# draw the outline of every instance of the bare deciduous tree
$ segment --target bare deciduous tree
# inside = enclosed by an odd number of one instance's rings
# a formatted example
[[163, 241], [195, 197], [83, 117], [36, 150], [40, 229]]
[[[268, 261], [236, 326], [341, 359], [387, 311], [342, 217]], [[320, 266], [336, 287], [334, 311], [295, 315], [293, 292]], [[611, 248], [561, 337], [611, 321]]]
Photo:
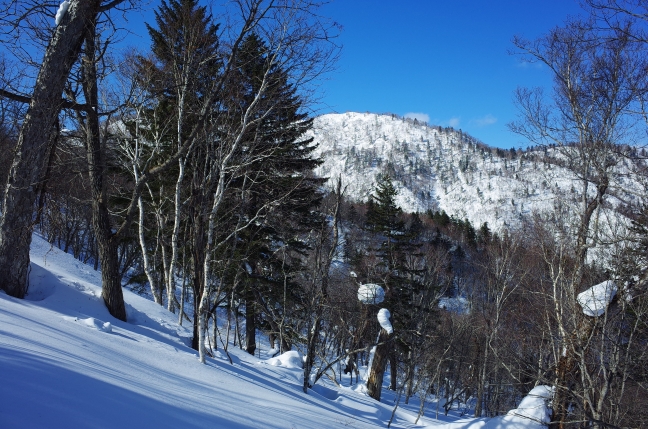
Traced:
[[[52, 33], [34, 84], [32, 94], [28, 97], [29, 108], [23, 121], [9, 179], [5, 188], [2, 218], [0, 222], [0, 271], [2, 279], [1, 288], [12, 296], [23, 297], [27, 289], [27, 273], [29, 262], [29, 248], [33, 226], [34, 205], [56, 134], [56, 121], [61, 110], [66, 104], [62, 98], [63, 89], [71, 69], [77, 60], [85, 34], [86, 25], [102, 13], [120, 4], [120, 0], [106, 3], [91, 1], [72, 1], [69, 8]], [[5, 5], [8, 12], [3, 16], [3, 25], [15, 28], [34, 17], [40, 19], [44, 16], [52, 17], [46, 5], [31, 3], [24, 5], [14, 2]], [[44, 31], [41, 26], [35, 29]]]
[[[598, 220], [610, 193], [616, 185], [613, 170], [623, 157], [626, 143], [632, 143], [638, 117], [632, 114], [638, 111], [647, 89], [645, 74], [647, 62], [644, 54], [630, 37], [619, 29], [610, 30], [615, 37], [600, 38], [600, 32], [592, 22], [570, 22], [535, 41], [518, 39], [514, 41], [527, 60], [540, 62], [548, 67], [554, 78], [554, 90], [549, 103], [541, 90], [519, 89], [515, 95], [522, 120], [511, 125], [512, 130], [539, 144], [551, 144], [554, 149], [547, 152], [558, 163], [564, 165], [580, 188], [580, 201], [570, 209], [574, 223], [561, 230], [551, 231], [558, 238], [545, 257], [552, 275], [554, 316], [559, 341], [555, 374], [552, 427], [563, 428], [573, 419], [587, 421], [599, 426], [602, 417], [600, 406], [585, 398], [598, 388], [592, 368], [586, 361], [594, 346], [592, 341], [599, 319], [585, 316], [577, 301], [577, 295], [592, 284], [593, 279], [588, 270], [588, 257], [594, 247], [601, 247], [603, 230]], [[573, 403], [583, 404], [575, 414]]]

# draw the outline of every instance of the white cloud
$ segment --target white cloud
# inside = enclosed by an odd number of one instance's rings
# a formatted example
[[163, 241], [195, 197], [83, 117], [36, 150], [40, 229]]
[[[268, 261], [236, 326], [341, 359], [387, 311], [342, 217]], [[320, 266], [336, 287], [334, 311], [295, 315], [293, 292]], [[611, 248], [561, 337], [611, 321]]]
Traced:
[[488, 114], [483, 117], [479, 118], [478, 118], [472, 121], [477, 125], [477, 126], [482, 127], [494, 124], [497, 122], [497, 118], [490, 114]]
[[404, 115], [405, 118], [415, 119], [419, 121], [421, 121], [425, 123], [429, 123], [430, 119], [429, 115], [425, 113], [415, 112], [409, 112]]
[[453, 117], [448, 120], [448, 125], [453, 128], [458, 128], [460, 124], [460, 118], [456, 117]]
[[516, 63], [517, 68], [528, 69], [541, 69], [543, 64], [538, 61], [530, 61], [522, 59]]

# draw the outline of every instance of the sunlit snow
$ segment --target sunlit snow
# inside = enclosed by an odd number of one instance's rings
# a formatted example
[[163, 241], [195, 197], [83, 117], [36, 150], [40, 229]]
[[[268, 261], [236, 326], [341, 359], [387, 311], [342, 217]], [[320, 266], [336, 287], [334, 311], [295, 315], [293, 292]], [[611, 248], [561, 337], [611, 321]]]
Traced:
[[282, 367], [294, 369], [299, 368], [300, 370], [303, 366], [303, 359], [298, 351], [292, 350], [284, 353], [274, 358], [269, 359], [266, 361], [269, 365]]
[[596, 285], [595, 285], [577, 295], [577, 301], [581, 306], [585, 315], [593, 317], [598, 317], [605, 313], [608, 306], [615, 296], [617, 291], [617, 287], [614, 282], [609, 280]]
[[[364, 384], [369, 367], [360, 365], [360, 383], [349, 387], [349, 375], [336, 370], [340, 385], [324, 376], [307, 394], [303, 393], [302, 355], [296, 349], [273, 358], [268, 341], [261, 341], [254, 356], [229, 344], [231, 363], [220, 345], [204, 365], [199, 363], [197, 352], [191, 348], [191, 326], [179, 326], [175, 315], [151, 301], [124, 289], [128, 322], [117, 321], [107, 311], [101, 296], [101, 274], [51, 245], [35, 235], [31, 249], [30, 289], [26, 299], [20, 300], [0, 292], [0, 367], [3, 373], [0, 388], [0, 428], [151, 428], [164, 429], [219, 427], [228, 428], [367, 428], [384, 427], [391, 416], [396, 393], [384, 388], [382, 403], [366, 396]], [[547, 411], [545, 395], [536, 388], [521, 403], [519, 408], [494, 419], [466, 419], [453, 411], [437, 420], [427, 414], [414, 424], [420, 403], [416, 395], [398, 408], [392, 426], [398, 429], [429, 428], [444, 429], [540, 429]], [[435, 409], [433, 401], [426, 409]]]
[[390, 313], [388, 309], [384, 308], [381, 308], [377, 314], [377, 318], [380, 325], [387, 333], [391, 335], [394, 332], [393, 327], [390, 321], [391, 314]]
[[364, 284], [359, 287], [357, 295], [358, 296], [358, 300], [364, 304], [378, 304], [383, 302], [385, 293], [383, 288], [376, 284]]
[[59, 25], [62, 19], [66, 13], [70, 5], [69, 1], [65, 0], [60, 5], [57, 11], [55, 18], [55, 25]]

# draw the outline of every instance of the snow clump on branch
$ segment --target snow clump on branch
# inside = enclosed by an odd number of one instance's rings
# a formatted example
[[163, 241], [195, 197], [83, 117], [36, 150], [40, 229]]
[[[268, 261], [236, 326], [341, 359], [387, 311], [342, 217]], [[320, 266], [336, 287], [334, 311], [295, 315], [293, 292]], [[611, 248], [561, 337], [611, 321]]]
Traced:
[[[503, 421], [513, 422], [512, 418], [521, 418], [530, 421], [539, 423], [546, 426], [551, 420], [551, 411], [548, 406], [553, 396], [555, 387], [540, 385], [533, 388], [526, 397], [523, 398], [517, 409], [509, 411]], [[508, 427], [518, 427], [515, 423]], [[528, 425], [529, 428], [534, 426]]]
[[617, 291], [617, 287], [614, 282], [609, 280], [596, 285], [595, 285], [584, 291], [577, 296], [577, 300], [583, 309], [584, 314], [591, 317], [598, 317], [605, 313], [606, 309], [613, 299]]
[[66, 13], [70, 5], [70, 1], [64, 0], [60, 5], [55, 17], [55, 25], [59, 25], [62, 19]]
[[364, 284], [359, 287], [357, 295], [358, 296], [358, 300], [364, 304], [378, 304], [384, 301], [385, 294], [384, 289], [380, 286], [376, 284]]
[[379, 323], [384, 330], [388, 332], [387, 333], [391, 335], [394, 331], [392, 325], [390, 321], [390, 315], [391, 317], [389, 310], [385, 308], [381, 308], [378, 313], [377, 316]]

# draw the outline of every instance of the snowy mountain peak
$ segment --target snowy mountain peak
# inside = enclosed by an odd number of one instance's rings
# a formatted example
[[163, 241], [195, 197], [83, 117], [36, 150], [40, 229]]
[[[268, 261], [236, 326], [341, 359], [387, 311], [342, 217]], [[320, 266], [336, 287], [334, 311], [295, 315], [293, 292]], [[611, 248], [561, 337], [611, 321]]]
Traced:
[[[560, 212], [561, 206], [577, 201], [578, 190], [574, 188], [575, 176], [555, 163], [547, 162], [544, 151], [525, 151], [507, 150], [490, 147], [460, 130], [429, 125], [415, 120], [389, 115], [350, 112], [342, 114], [327, 114], [315, 118], [313, 129], [308, 133], [318, 145], [317, 154], [325, 161], [315, 172], [322, 177], [336, 178], [341, 174], [348, 198], [358, 202], [365, 201], [374, 189], [376, 176], [381, 173], [389, 174], [399, 192], [396, 202], [405, 212], [419, 212], [442, 209], [460, 219], [469, 219], [476, 227], [486, 222], [496, 230], [515, 227], [525, 218], [536, 212], [549, 213]], [[635, 187], [626, 182], [614, 187], [622, 192]]]

